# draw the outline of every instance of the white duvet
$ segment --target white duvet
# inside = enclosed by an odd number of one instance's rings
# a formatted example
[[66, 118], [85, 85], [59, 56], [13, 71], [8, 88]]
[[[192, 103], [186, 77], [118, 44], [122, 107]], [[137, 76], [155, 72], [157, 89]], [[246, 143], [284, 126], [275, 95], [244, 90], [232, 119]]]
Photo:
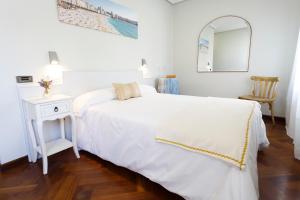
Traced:
[[[253, 122], [249, 130], [250, 138], [248, 152], [248, 157], [246, 161], [246, 168], [242, 170], [222, 160], [205, 155], [185, 150], [176, 146], [160, 143], [155, 140], [156, 134], [156, 128], [160, 122], [171, 116], [178, 105], [181, 98], [190, 98], [186, 96], [172, 96], [173, 100], [167, 103], [160, 103], [159, 98], [163, 98], [164, 94], [158, 94], [150, 96], [132, 99], [125, 101], [118, 101], [114, 100], [105, 102], [87, 107], [81, 117], [78, 117], [78, 144], [80, 148], [98, 156], [115, 164], [124, 167], [141, 174], [164, 187], [170, 191], [178, 194], [186, 199], [197, 200], [215, 199], [226, 200], [255, 200], [259, 198], [257, 176], [257, 152], [260, 146], [265, 146], [269, 144], [266, 135], [265, 126], [263, 122], [259, 105], [255, 107], [253, 115]], [[201, 120], [197, 126], [201, 128]]]

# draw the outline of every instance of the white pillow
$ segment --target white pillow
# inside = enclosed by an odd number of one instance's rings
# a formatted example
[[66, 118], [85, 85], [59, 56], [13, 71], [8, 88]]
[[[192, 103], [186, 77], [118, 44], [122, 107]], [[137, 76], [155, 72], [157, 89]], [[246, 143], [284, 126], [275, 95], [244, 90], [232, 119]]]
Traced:
[[82, 116], [88, 107], [95, 104], [107, 102], [112, 100], [116, 98], [115, 92], [113, 88], [105, 88], [107, 89], [102, 89], [89, 92], [82, 95], [81, 95], [74, 100], [73, 104], [73, 108], [76, 115]]
[[155, 88], [153, 87], [152, 86], [139, 84], [139, 87], [141, 94], [142, 97], [149, 96], [157, 94], [157, 92]]
[[[88, 107], [99, 103], [103, 103], [116, 99], [115, 89], [111, 88], [107, 88], [105, 89], [101, 89], [89, 92], [79, 96], [75, 99], [73, 103], [73, 107], [75, 115], [80, 116], [82, 116], [84, 113], [88, 108]], [[139, 88], [141, 93], [141, 96], [144, 97], [153, 95], [157, 94], [157, 92], [155, 88], [151, 86], [139, 84]]]

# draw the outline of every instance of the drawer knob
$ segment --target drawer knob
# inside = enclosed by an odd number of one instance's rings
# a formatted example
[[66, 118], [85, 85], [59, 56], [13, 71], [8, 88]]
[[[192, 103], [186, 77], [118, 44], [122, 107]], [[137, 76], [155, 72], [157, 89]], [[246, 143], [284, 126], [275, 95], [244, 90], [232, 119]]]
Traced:
[[58, 107], [55, 107], [54, 110], [54, 112], [58, 112], [59, 111]]

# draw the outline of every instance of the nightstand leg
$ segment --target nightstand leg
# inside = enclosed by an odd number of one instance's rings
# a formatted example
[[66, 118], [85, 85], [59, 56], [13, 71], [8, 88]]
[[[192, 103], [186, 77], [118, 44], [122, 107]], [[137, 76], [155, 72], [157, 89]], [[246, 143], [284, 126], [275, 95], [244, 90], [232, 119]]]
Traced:
[[73, 146], [73, 150], [77, 158], [79, 159], [80, 157], [77, 146]]
[[43, 159], [43, 174], [46, 175], [48, 174], [48, 161], [47, 156], [43, 156], [42, 161]]
[[65, 126], [64, 119], [60, 119], [60, 124], [61, 134], [61, 138], [64, 139], [65, 139]]
[[30, 142], [32, 146], [32, 153], [30, 157], [31, 157], [31, 162], [35, 163], [37, 160], [37, 152], [36, 150], [37, 146], [37, 142], [35, 138], [34, 131], [32, 125], [32, 120], [27, 120], [27, 125], [30, 137], [31, 142]]
[[39, 140], [41, 151], [43, 163], [43, 173], [45, 176], [48, 172], [48, 166], [47, 153], [46, 146], [43, 134], [43, 122], [41, 121], [37, 121], [37, 134], [39, 138]]
[[75, 154], [78, 159], [80, 158], [80, 157], [77, 146], [76, 127], [75, 117], [73, 116], [71, 116], [72, 130], [72, 137], [73, 149]]
[[35, 163], [37, 162], [37, 159], [38, 153], [34, 150], [32, 157], [32, 162]]

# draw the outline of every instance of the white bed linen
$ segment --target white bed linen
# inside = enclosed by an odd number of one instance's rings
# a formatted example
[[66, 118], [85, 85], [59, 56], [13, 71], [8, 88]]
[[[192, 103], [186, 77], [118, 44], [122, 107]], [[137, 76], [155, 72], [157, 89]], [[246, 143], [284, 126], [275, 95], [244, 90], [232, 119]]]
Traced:
[[[159, 121], [172, 113], [170, 109], [177, 109], [171, 105], [176, 103], [172, 102], [167, 106], [158, 105], [154, 99], [159, 97], [161, 94], [151, 96], [138, 98], [122, 102], [118, 101], [112, 101], [91, 106], [86, 110], [85, 114], [78, 118], [78, 144], [80, 148], [98, 156], [115, 164], [124, 167], [141, 174], [164, 187], [170, 191], [178, 194], [186, 199], [197, 200], [217, 199], [224, 200], [253, 200], [258, 199], [257, 160], [256, 162], [258, 148], [269, 144], [266, 135], [265, 126], [261, 118], [260, 106], [255, 107], [254, 118], [250, 131], [249, 153], [246, 167], [243, 171], [221, 160], [189, 151], [171, 145], [155, 142], [156, 133], [154, 128]], [[173, 98], [184, 98], [179, 95]]]
[[[157, 129], [157, 135], [156, 140], [163, 143], [174, 145], [187, 150], [197, 152], [201, 154], [205, 154], [225, 161], [244, 170], [248, 154], [248, 138], [249, 132], [247, 127], [251, 127], [253, 112], [258, 103], [257, 102], [235, 99], [209, 97], [203, 98], [187, 96], [181, 96], [181, 101], [177, 104], [178, 111], [174, 112], [163, 121]], [[168, 105], [169, 101], [175, 101], [173, 96], [160, 95], [159, 100], [162, 104]]]

